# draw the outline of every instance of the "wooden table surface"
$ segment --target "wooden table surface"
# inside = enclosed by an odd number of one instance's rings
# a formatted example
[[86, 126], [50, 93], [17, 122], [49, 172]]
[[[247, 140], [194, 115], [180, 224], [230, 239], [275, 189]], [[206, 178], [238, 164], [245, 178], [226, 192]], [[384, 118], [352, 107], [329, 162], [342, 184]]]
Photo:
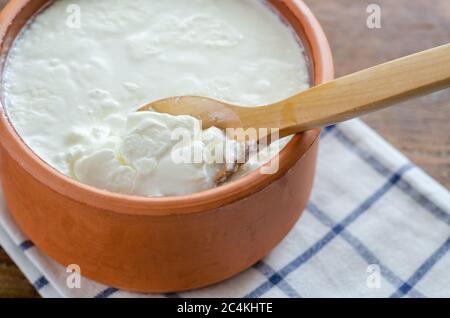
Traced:
[[[443, 0], [305, 0], [318, 17], [328, 35], [335, 59], [336, 75], [340, 76], [351, 72], [435, 46], [450, 42], [450, 1]], [[413, 161], [450, 190], [450, 89], [435, 94], [410, 101], [401, 106], [363, 117], [365, 121]], [[37, 294], [14, 264], [0, 248], [0, 297], [37, 297]], [[382, 29], [369, 29], [366, 25], [367, 14], [366, 7], [375, 2], [381, 5]]]

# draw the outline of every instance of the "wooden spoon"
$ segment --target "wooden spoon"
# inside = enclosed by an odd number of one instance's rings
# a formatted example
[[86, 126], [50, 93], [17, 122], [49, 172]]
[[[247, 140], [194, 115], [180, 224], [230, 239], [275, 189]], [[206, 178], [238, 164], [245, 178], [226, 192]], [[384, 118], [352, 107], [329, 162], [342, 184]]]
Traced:
[[141, 108], [140, 111], [150, 110], [175, 115], [190, 115], [201, 120], [204, 129], [214, 126], [220, 128], [278, 128], [282, 137], [302, 132], [309, 129], [325, 126], [360, 116], [392, 105], [409, 98], [426, 94], [450, 87], [450, 44], [438, 47], [357, 72], [312, 88], [279, 102], [261, 107], [250, 107], [240, 106], [209, 98], [192, 96], [172, 97], [154, 102]]
[[[360, 116], [392, 105], [409, 98], [426, 94], [450, 87], [450, 44], [442, 46], [386, 63], [358, 72], [312, 88], [279, 102], [261, 107], [250, 107], [240, 106], [209, 98], [193, 96], [173, 97], [154, 102], [141, 108], [140, 111], [152, 110], [173, 115], [190, 115], [201, 120], [203, 129], [213, 126], [224, 129], [229, 128], [254, 128], [253, 137], [260, 138], [267, 136], [267, 129], [279, 128], [279, 138], [310, 129], [329, 125]], [[236, 163], [232, 165], [226, 163], [216, 176], [216, 183], [220, 184], [224, 182], [238, 170], [240, 164]], [[259, 135], [261, 127], [266, 129], [265, 136]], [[266, 143], [270, 143], [271, 139], [267, 137]], [[245, 133], [244, 138], [250, 137]]]

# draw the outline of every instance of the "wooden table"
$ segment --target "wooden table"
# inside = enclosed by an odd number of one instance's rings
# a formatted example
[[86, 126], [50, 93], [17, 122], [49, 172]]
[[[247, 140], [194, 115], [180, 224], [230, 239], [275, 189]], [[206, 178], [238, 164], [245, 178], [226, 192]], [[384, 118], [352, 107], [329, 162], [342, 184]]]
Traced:
[[[418, 51], [450, 42], [450, 1], [446, 0], [323, 0], [305, 0], [320, 20], [328, 36], [334, 53], [337, 77], [342, 75]], [[407, 102], [401, 107], [391, 109], [364, 117], [365, 121], [412, 160], [445, 186], [450, 189], [450, 89], [433, 95]], [[36, 297], [37, 294], [6, 254], [0, 248], [0, 297]], [[366, 27], [367, 14], [366, 9], [369, 4], [375, 2], [381, 5], [382, 13], [382, 29], [370, 29]]]
[[[327, 0], [305, 0], [321, 22], [329, 39], [335, 60], [336, 76], [341, 76], [380, 63], [419, 51], [450, 42], [450, 1], [446, 0]], [[372, 127], [414, 162], [450, 190], [450, 89], [431, 95], [406, 102], [401, 106], [366, 116], [364, 120]], [[381, 5], [382, 29], [370, 29], [366, 27], [367, 14], [366, 9], [371, 2]]]

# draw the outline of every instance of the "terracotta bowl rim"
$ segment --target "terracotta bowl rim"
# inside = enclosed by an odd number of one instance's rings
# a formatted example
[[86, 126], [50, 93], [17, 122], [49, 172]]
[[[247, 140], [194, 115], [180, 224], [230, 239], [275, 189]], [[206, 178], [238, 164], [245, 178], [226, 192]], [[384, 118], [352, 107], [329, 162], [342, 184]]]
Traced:
[[[5, 114], [3, 103], [0, 104], [0, 141], [8, 153], [31, 175], [43, 185], [60, 194], [78, 202], [97, 207], [107, 212], [129, 215], [162, 216], [207, 212], [242, 199], [262, 190], [281, 177], [301, 158], [306, 154], [320, 135], [320, 129], [311, 130], [295, 136], [279, 154], [279, 169], [276, 174], [266, 175], [260, 173], [261, 168], [240, 179], [219, 187], [194, 194], [176, 197], [153, 198], [119, 194], [92, 187], [81, 183], [59, 172], [46, 163], [27, 146], [17, 133]], [[309, 57], [312, 63], [315, 85], [333, 79], [334, 69], [331, 51], [327, 38], [320, 24], [308, 6], [302, 0], [281, 0], [300, 21], [304, 29], [311, 53]], [[0, 45], [2, 45], [9, 27], [19, 13], [31, 0], [15, 0], [8, 3], [0, 14]]]

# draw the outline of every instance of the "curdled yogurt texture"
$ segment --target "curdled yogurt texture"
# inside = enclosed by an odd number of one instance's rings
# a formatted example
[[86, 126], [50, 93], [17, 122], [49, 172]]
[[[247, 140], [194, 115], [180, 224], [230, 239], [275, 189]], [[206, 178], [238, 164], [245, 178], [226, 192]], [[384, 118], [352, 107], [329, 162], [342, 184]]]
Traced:
[[[216, 186], [214, 177], [222, 166], [217, 163], [175, 163], [170, 155], [175, 151], [181, 151], [171, 133], [180, 126], [192, 135], [198, 122], [190, 116], [174, 116], [149, 112], [135, 113], [139, 107], [155, 100], [172, 96], [189, 95], [208, 96], [247, 106], [263, 105], [280, 100], [309, 87], [309, 78], [303, 52], [292, 30], [261, 0], [133, 0], [59, 0], [38, 15], [20, 35], [9, 54], [4, 74], [3, 93], [8, 116], [18, 133], [32, 150], [55, 169], [81, 182], [110, 191], [145, 196], [176, 196], [202, 191]], [[206, 137], [193, 145], [204, 150], [225, 139], [224, 133], [214, 127], [202, 134]], [[271, 158], [266, 156], [262, 159], [251, 159], [240, 171], [241, 176]], [[80, 9], [80, 25], [76, 24], [76, 13], [70, 9], [75, 3]]]
[[[72, 174], [75, 178], [87, 184], [112, 191], [129, 194], [160, 196], [181, 195], [208, 189], [215, 186], [215, 177], [227, 161], [224, 155], [219, 156], [219, 161], [215, 157], [216, 145], [221, 145], [220, 150], [224, 153], [223, 147], [228, 141], [228, 153], [235, 154], [229, 162], [234, 162], [242, 152], [239, 143], [227, 140], [223, 131], [214, 127], [207, 129], [200, 136], [195, 133], [201, 130], [198, 120], [190, 116], [174, 116], [153, 112], [134, 112], [127, 116], [126, 126], [120, 137], [115, 140], [111, 138], [106, 138], [104, 144], [96, 146], [90, 150], [84, 150], [79, 159], [73, 160]], [[188, 139], [184, 142], [175, 138], [173, 131]], [[197, 160], [194, 155], [200, 156]]]

